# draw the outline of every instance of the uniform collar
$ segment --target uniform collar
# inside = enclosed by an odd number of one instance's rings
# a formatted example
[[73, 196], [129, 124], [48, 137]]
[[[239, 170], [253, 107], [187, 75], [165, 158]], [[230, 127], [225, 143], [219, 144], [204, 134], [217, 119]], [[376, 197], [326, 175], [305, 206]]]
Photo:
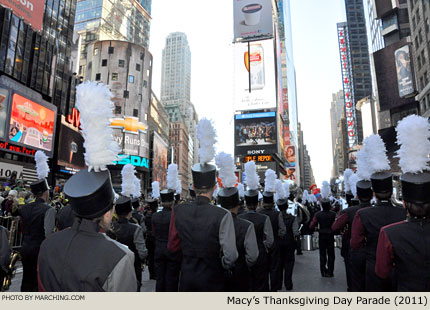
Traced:
[[204, 196], [197, 196], [195, 200], [198, 205], [201, 204], [210, 204], [210, 199]]
[[76, 218], [73, 224], [72, 229], [74, 230], [81, 231], [85, 232], [96, 233], [100, 232], [100, 228], [98, 224], [99, 223], [94, 222], [91, 220], [86, 219], [82, 218]]

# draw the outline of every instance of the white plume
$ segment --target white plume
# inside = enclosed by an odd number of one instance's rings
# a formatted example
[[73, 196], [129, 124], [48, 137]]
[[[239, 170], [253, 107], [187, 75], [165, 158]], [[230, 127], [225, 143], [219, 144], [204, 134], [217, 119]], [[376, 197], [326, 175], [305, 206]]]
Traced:
[[221, 178], [222, 182], [222, 183], [225, 188], [234, 187], [237, 181], [237, 178], [234, 172], [235, 168], [236, 169], [232, 155], [222, 152], [216, 156], [215, 162], [219, 169], [219, 177]]
[[160, 186], [158, 181], [154, 181], [153, 183], [152, 181], [152, 196], [154, 199], [158, 199], [160, 196]]
[[317, 202], [317, 199], [315, 195], [313, 194], [311, 194], [310, 197], [310, 202], [314, 203]]
[[365, 143], [369, 153], [369, 167], [373, 173], [379, 172], [387, 170], [390, 170], [389, 160], [386, 154], [386, 150], [385, 145], [381, 137], [377, 134], [373, 134], [365, 139]]
[[275, 192], [276, 188], [275, 189], [275, 184], [277, 177], [275, 171], [274, 171], [271, 169], [267, 169], [265, 173], [265, 191], [268, 192]]
[[181, 194], [182, 192], [182, 186], [181, 181], [179, 177], [178, 175], [176, 185], [176, 190], [175, 194]]
[[263, 196], [259, 190], [258, 192], [258, 200], [264, 199], [263, 198]]
[[344, 181], [344, 187], [345, 192], [347, 192], [351, 191], [350, 183], [349, 181], [350, 177], [355, 173], [350, 169], [349, 168], [344, 171], [343, 179]]
[[285, 182], [282, 184], [284, 189], [285, 198], [288, 199], [290, 195], [290, 184], [289, 182]]
[[254, 161], [250, 161], [246, 163], [245, 164], [245, 174], [246, 178], [245, 182], [247, 186], [248, 190], [257, 190], [259, 185], [259, 179], [260, 179], [256, 171], [256, 165]]
[[282, 180], [276, 179], [275, 183], [276, 193], [276, 200], [281, 199], [285, 199], [285, 193]]
[[84, 158], [90, 172], [93, 169], [97, 172], [101, 170], [106, 170], [108, 165], [117, 160], [120, 149], [117, 143], [112, 136], [112, 130], [110, 127], [110, 119], [114, 116], [112, 111], [115, 106], [111, 100], [113, 96], [108, 87], [101, 83], [87, 81], [81, 84], [76, 87], [76, 107], [80, 112], [80, 120], [84, 142], [85, 151]]
[[40, 180], [47, 178], [50, 171], [50, 169], [48, 165], [48, 158], [44, 152], [39, 150], [37, 152], [36, 150], [35, 157], [34, 157], [36, 164], [36, 168], [39, 181]]
[[167, 189], [175, 190], [176, 191], [178, 175], [178, 168], [177, 164], [171, 163], [173, 164], [169, 164], [167, 172]]
[[241, 183], [240, 182], [237, 186], [238, 191], [239, 195], [239, 197], [244, 197], [244, 185]]
[[399, 164], [403, 173], [419, 173], [429, 169], [428, 163], [429, 159], [428, 156], [430, 153], [430, 126], [428, 121], [426, 118], [416, 115], [410, 115], [399, 121], [396, 128], [397, 134], [397, 142], [400, 146], [396, 157], [400, 157]]
[[330, 190], [331, 192], [330, 187], [330, 186], [328, 182], [327, 181], [323, 181], [321, 189], [321, 196], [323, 199], [327, 199], [329, 198]]
[[129, 197], [133, 195], [136, 191], [136, 187], [135, 180], [136, 179], [135, 174], [135, 168], [134, 166], [130, 164], [125, 164], [127, 165], [124, 165], [121, 171], [122, 179], [122, 185], [121, 183], [122, 189], [121, 194], [124, 196]]
[[197, 126], [197, 139], [198, 137], [200, 147], [198, 152], [201, 165], [212, 161], [215, 155], [215, 143], [217, 142], [216, 137], [216, 132], [211, 121], [203, 117], [199, 122]]
[[357, 188], [356, 186], [357, 182], [361, 179], [356, 175], [358, 174], [353, 174], [350, 178], [349, 180], [351, 191], [354, 197], [356, 197], [357, 193]]
[[368, 147], [364, 141], [363, 147], [358, 151], [356, 155], [357, 161], [357, 176], [362, 180], [370, 180], [370, 177], [372, 173], [372, 170], [369, 164], [370, 159], [369, 154]]
[[139, 198], [141, 195], [141, 183], [140, 179], [135, 176], [134, 183], [135, 187], [134, 185], [134, 190], [132, 194], [132, 197], [135, 198]]
[[216, 187], [214, 191], [212, 196], [214, 197], [212, 198], [217, 198], [219, 190], [219, 187], [217, 183], [216, 186]]
[[307, 190], [304, 190], [302, 197], [302, 202], [305, 203], [309, 201], [309, 194]]

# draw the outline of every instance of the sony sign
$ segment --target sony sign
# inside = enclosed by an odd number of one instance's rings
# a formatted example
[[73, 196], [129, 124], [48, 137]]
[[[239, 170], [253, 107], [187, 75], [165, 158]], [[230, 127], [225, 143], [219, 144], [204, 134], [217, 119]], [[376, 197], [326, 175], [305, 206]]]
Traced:
[[248, 150], [247, 153], [249, 155], [260, 155], [265, 154], [266, 151], [264, 150]]

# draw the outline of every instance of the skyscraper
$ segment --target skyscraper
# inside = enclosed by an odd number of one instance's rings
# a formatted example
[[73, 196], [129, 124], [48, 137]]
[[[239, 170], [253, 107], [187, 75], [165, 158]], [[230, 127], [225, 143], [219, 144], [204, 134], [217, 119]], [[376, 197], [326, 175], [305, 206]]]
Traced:
[[[179, 32], [175, 32], [168, 35], [165, 42], [166, 43], [162, 53], [162, 64], [161, 93], [160, 100], [165, 107], [172, 106], [177, 106], [187, 128], [193, 142], [193, 163], [198, 162], [198, 144], [196, 134], [196, 129], [198, 117], [193, 104], [191, 102], [191, 53], [186, 34]], [[175, 118], [173, 114], [169, 115], [171, 121]], [[168, 109], [171, 114], [177, 109]]]
[[78, 0], [76, 7], [75, 30], [81, 37], [82, 41], [81, 56], [79, 71], [79, 75], [85, 76], [86, 62], [86, 53], [88, 44], [95, 41], [114, 40], [119, 40], [140, 45], [148, 50], [149, 45], [150, 27], [151, 15], [150, 17], [151, 7], [151, 0], [124, 0], [120, 1], [116, 0]]

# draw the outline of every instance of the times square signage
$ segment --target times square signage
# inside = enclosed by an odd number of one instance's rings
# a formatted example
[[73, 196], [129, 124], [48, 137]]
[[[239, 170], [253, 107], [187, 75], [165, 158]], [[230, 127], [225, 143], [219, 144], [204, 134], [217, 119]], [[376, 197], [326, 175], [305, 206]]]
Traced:
[[348, 145], [349, 149], [358, 144], [357, 128], [356, 124], [355, 101], [352, 84], [351, 65], [349, 54], [348, 38], [347, 25], [338, 25], [338, 35], [340, 58], [341, 63], [342, 79], [344, 95], [346, 124], [348, 139]]

